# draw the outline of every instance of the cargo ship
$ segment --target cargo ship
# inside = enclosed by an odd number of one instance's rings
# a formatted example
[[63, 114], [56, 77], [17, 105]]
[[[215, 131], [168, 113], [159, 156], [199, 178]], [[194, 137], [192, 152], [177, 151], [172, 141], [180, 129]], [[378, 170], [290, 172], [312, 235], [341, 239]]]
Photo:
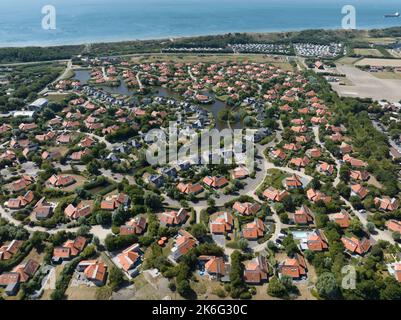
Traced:
[[398, 11], [392, 14], [387, 14], [384, 16], [385, 18], [400, 17], [400, 13]]

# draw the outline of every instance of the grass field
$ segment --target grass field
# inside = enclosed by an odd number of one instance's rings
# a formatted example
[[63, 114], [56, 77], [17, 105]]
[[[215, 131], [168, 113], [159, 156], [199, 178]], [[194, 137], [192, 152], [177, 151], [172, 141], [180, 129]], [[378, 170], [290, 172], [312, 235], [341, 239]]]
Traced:
[[355, 48], [354, 50], [355, 54], [365, 56], [383, 57], [383, 55], [380, 51], [376, 49], [362, 48]]
[[401, 73], [387, 72], [376, 72], [371, 74], [377, 78], [382, 79], [386, 79], [401, 80]]
[[341, 64], [351, 65], [355, 63], [359, 60], [360, 60], [360, 58], [344, 57], [341, 58], [336, 61]]
[[286, 70], [291, 70], [294, 68], [287, 61], [285, 58], [279, 57], [275, 57], [257, 54], [240, 54], [236, 55], [232, 54], [167, 54], [160, 55], [156, 55], [137, 57], [133, 57], [132, 62], [149, 63], [160, 61], [166, 61], [176, 63], [187, 63], [202, 62], [207, 63], [231, 61], [240, 62], [249, 61], [247, 62], [265, 63], [269, 63]]

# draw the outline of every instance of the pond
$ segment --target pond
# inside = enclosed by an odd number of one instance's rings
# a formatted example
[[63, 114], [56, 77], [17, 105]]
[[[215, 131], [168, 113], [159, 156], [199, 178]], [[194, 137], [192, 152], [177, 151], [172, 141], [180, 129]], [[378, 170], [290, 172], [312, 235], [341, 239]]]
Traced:
[[[214, 98], [216, 97], [212, 93], [204, 92], [202, 93], [213, 98], [214, 102], [211, 104], [205, 105], [201, 105], [201, 107], [211, 113], [215, 120], [215, 124], [216, 129], [221, 130], [229, 127], [226, 122], [218, 120], [218, 115], [219, 111], [226, 109], [233, 109], [223, 102]], [[120, 81], [120, 85], [115, 87], [105, 86], [97, 86], [107, 92], [111, 94], [118, 94], [126, 96], [135, 96], [135, 91], [128, 88], [124, 81]], [[171, 97], [177, 99], [181, 99], [180, 95], [166, 88], [162, 87], [154, 87], [155, 90], [153, 91], [152, 96]], [[87, 84], [90, 79], [90, 70], [76, 70], [75, 73], [74, 79], [79, 80], [83, 84]], [[230, 125], [232, 129], [241, 129], [243, 125], [241, 120]]]

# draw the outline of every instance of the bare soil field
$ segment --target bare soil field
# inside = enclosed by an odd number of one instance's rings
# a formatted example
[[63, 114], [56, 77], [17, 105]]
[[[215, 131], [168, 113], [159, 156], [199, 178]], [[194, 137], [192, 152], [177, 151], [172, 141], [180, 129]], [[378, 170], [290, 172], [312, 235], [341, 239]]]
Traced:
[[[354, 66], [350, 65], [337, 64], [337, 69], [339, 73], [346, 75], [349, 81], [353, 84], [352, 86], [346, 85], [340, 85], [337, 83], [331, 83], [332, 87], [339, 95], [344, 96], [354, 97], [371, 98], [375, 100], [380, 100], [385, 99], [391, 102], [397, 102], [401, 100], [401, 80], [393, 79], [380, 79], [371, 74], [371, 73], [360, 70]], [[388, 59], [372, 59], [375, 60], [386, 60]], [[393, 60], [387, 60], [390, 61], [395, 61]]]

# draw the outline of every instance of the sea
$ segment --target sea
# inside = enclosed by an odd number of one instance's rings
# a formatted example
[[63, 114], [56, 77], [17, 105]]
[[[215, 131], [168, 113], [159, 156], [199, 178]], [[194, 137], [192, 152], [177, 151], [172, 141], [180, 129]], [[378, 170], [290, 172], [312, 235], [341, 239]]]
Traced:
[[[356, 10], [356, 29], [368, 29], [401, 26], [401, 18], [385, 18], [384, 14], [390, 14], [401, 10], [401, 0], [0, 0], [0, 47], [37, 45], [44, 46], [120, 41], [126, 40], [171, 38], [187, 36], [210, 35], [239, 32], [267, 32], [325, 28], [330, 29], [341, 29], [343, 19], [342, 8], [346, 5], [352, 5]], [[54, 8], [54, 29], [42, 28], [42, 20], [49, 21], [43, 8], [50, 5]]]

